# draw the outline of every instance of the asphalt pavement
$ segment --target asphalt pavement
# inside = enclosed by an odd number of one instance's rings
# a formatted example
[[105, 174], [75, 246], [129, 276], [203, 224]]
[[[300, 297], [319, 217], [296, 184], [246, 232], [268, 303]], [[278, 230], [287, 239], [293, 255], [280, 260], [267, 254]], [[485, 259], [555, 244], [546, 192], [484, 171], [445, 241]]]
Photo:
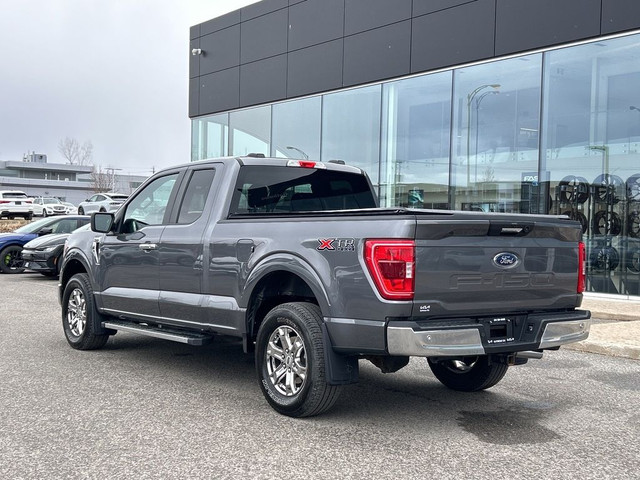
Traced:
[[582, 342], [565, 346], [564, 348], [594, 353], [640, 360], [640, 301], [614, 298], [610, 296], [602, 296], [586, 293], [581, 308], [590, 310], [594, 321], [591, 327], [589, 338]]

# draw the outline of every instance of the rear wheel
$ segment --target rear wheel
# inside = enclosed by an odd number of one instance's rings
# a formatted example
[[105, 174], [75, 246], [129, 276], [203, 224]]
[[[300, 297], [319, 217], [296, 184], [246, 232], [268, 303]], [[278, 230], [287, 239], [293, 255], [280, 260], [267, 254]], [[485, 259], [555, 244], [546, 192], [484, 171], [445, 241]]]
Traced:
[[469, 392], [487, 389], [495, 385], [503, 378], [507, 371], [508, 365], [493, 361], [487, 356], [473, 356], [452, 360], [444, 360], [436, 361], [428, 359], [429, 366], [437, 379], [448, 388], [459, 391]]
[[317, 415], [326, 411], [333, 406], [338, 397], [340, 390], [338, 386], [329, 385], [326, 380], [324, 344], [321, 327], [322, 318], [319, 308], [313, 304], [296, 302], [279, 305], [269, 312], [260, 327], [256, 343], [256, 365], [262, 391], [267, 401], [273, 409], [284, 415], [295, 417], [305, 417]]
[[109, 334], [96, 334], [96, 329], [102, 319], [95, 306], [92, 288], [87, 274], [81, 273], [75, 275], [70, 279], [65, 288], [62, 301], [62, 319], [65, 336], [71, 347], [80, 350], [100, 349], [108, 342]]
[[14, 245], [3, 248], [0, 252], [0, 271], [3, 273], [12, 274], [21, 273], [25, 270], [24, 265], [24, 261], [21, 254], [22, 250], [21, 246]]

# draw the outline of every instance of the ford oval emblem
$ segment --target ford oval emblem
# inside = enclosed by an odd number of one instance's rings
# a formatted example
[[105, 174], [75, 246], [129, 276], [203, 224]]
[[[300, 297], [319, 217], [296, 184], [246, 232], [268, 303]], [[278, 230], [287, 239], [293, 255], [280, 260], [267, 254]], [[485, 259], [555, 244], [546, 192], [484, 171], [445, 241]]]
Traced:
[[516, 254], [508, 252], [501, 252], [494, 256], [493, 261], [498, 267], [503, 268], [510, 268], [514, 267], [518, 264], [519, 260], [518, 256]]

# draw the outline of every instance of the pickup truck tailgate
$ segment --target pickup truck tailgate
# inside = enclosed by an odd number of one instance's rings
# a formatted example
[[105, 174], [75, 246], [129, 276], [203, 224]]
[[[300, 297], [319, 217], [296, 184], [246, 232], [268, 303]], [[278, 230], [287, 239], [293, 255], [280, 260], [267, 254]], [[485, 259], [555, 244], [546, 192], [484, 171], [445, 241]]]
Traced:
[[576, 222], [557, 217], [506, 215], [490, 219], [474, 213], [457, 213], [449, 217], [430, 217], [426, 215], [417, 217], [414, 316], [427, 317], [450, 317], [517, 312], [521, 311], [571, 309], [580, 305], [581, 295], [577, 293], [579, 253], [580, 227]]

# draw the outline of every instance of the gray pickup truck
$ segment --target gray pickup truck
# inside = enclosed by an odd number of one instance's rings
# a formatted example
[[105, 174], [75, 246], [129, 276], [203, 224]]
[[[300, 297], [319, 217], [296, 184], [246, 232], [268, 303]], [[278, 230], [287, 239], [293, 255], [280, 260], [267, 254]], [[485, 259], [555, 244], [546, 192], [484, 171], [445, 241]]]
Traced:
[[218, 335], [241, 337], [245, 353], [254, 352], [259, 383], [267, 401], [277, 412], [294, 417], [317, 415], [334, 405], [341, 386], [358, 381], [358, 360], [367, 358], [384, 372], [394, 372], [407, 365], [411, 356], [425, 357], [435, 377], [449, 388], [462, 391], [480, 391], [500, 382], [508, 368], [542, 356], [542, 351], [587, 338], [591, 313], [580, 309], [585, 280], [585, 253], [580, 224], [564, 217], [380, 208], [368, 176], [359, 169], [339, 164], [249, 156], [201, 161], [168, 169], [151, 176], [115, 213], [93, 213], [90, 231], [74, 233], [66, 242], [59, 288], [64, 333], [71, 347], [82, 350], [102, 348], [118, 330], [200, 346]]

